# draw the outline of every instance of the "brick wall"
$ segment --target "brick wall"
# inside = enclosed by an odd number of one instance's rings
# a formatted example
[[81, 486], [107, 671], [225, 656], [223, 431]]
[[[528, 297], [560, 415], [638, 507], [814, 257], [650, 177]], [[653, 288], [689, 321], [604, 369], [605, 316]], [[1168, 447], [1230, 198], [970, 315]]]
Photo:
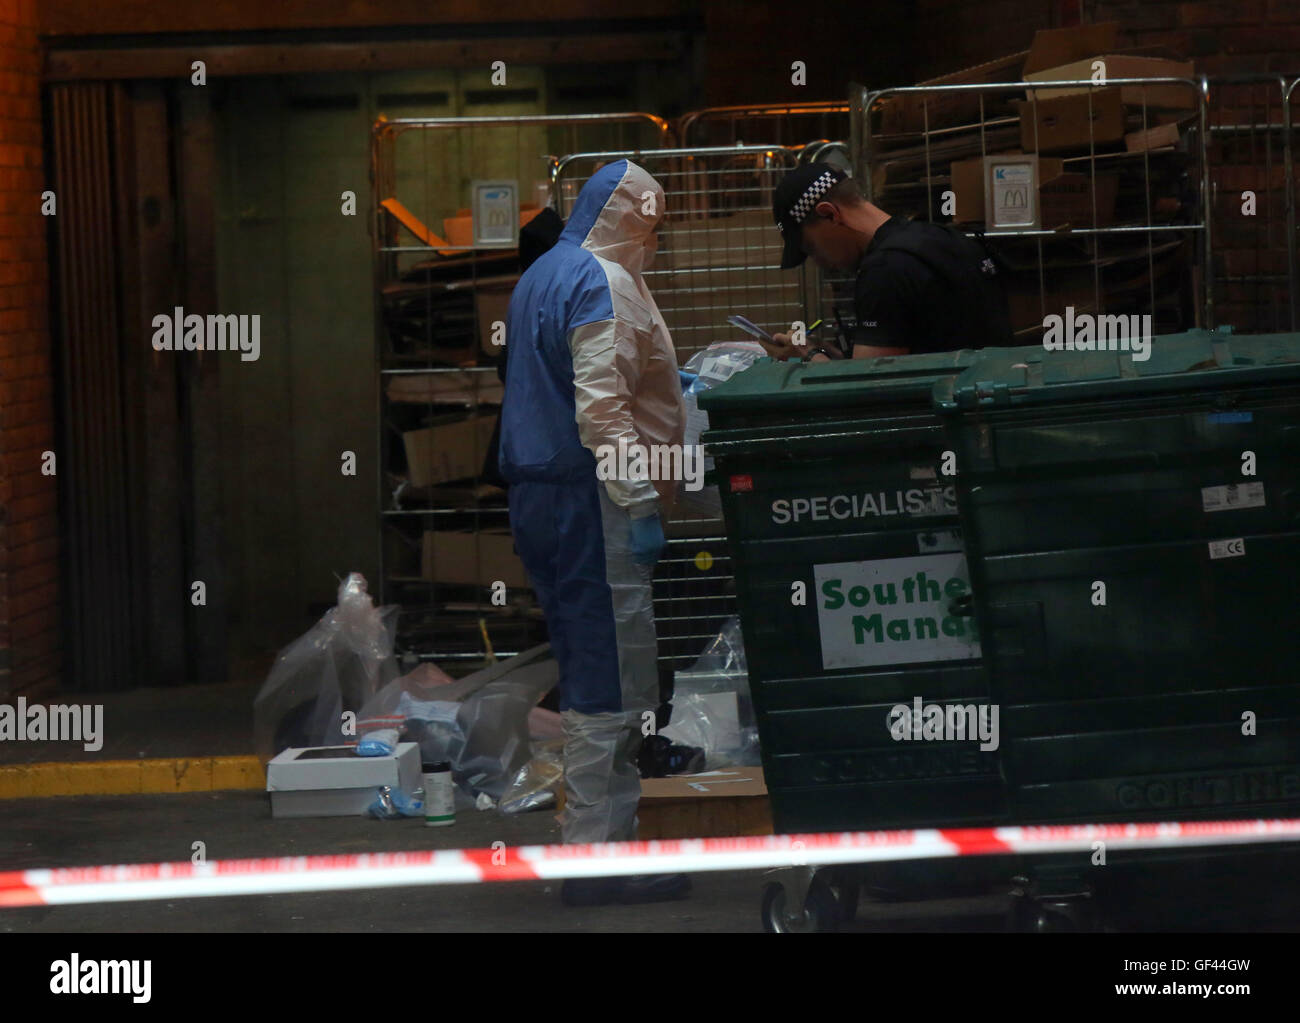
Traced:
[[[1216, 257], [1216, 320], [1243, 330], [1290, 330], [1285, 230], [1285, 177], [1278, 134], [1258, 131], [1211, 135], [1210, 172], [1215, 185], [1212, 224]], [[1121, 22], [1124, 46], [1166, 45], [1193, 59], [1198, 72], [1213, 76], [1279, 72], [1300, 78], [1300, 5], [1293, 0], [1199, 0], [1193, 3], [1170, 0], [1085, 0], [1085, 14], [1089, 21], [1114, 20]], [[1277, 123], [1281, 122], [1280, 90], [1275, 84], [1223, 85], [1211, 91], [1210, 119], [1221, 126]], [[1254, 191], [1258, 210], [1253, 217], [1242, 215], [1242, 191]]]
[[917, 0], [913, 35], [918, 77], [923, 79], [987, 61], [1028, 47], [1037, 29], [1075, 23], [1074, 9], [1079, 9], [1084, 22], [1118, 21], [1121, 27], [1120, 46], [1167, 46], [1195, 59], [1198, 72], [1216, 74], [1279, 70], [1290, 71], [1300, 67], [1300, 3], [1288, 0], [1083, 0], [1080, 6], [1065, 0], [988, 0], [974, 4], [963, 0]]
[[41, 54], [37, 36], [36, 0], [0, 0], [0, 696], [38, 690], [56, 682], [58, 674], [58, 534], [55, 478], [41, 474], [41, 453], [54, 448], [54, 421], [48, 301], [46, 222], [40, 212], [41, 192], [47, 187], [43, 167], [40, 84]]
[[[851, 80], [877, 87], [908, 80], [913, 74], [908, 6], [901, 3], [869, 4], [835, 0], [805, 11], [777, 3], [737, 3], [726, 0], [706, 0], [702, 5], [705, 21], [703, 38], [704, 72], [702, 104], [706, 106], [846, 99]], [[805, 63], [806, 83], [793, 85], [791, 65], [797, 60]]]
[[917, 0], [913, 34], [913, 45], [917, 68], [917, 80], [924, 80], [1027, 49], [1036, 30], [1063, 24], [1061, 0]]
[[1194, 3], [1170, 0], [1084, 0], [1086, 21], [1120, 21], [1122, 42], [1132, 46], [1161, 45], [1171, 47], [1196, 60], [1198, 72], [1218, 74], [1276, 70], [1291, 71], [1300, 67], [1300, 5], [1291, 0], [1198, 0]]

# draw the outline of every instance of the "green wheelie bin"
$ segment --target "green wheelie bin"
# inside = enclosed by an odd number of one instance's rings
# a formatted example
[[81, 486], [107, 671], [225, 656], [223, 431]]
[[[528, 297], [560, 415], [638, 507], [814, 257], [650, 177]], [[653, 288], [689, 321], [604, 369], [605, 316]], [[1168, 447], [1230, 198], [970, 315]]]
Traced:
[[[930, 404], [934, 386], [973, 365], [975, 352], [958, 352], [813, 364], [762, 361], [699, 397], [710, 423], [702, 440], [720, 490], [734, 570], [751, 691], [774, 822], [779, 833], [950, 825], [979, 826], [1006, 820], [1007, 806], [975, 619], [972, 614], [952, 476], [943, 475], [943, 429]], [[871, 884], [913, 890], [934, 872], [903, 864], [871, 872]], [[936, 706], [951, 720], [954, 730], [940, 735], [921, 727]]]
[[958, 502], [992, 700], [1000, 707], [1003, 762], [1010, 813], [1016, 823], [1255, 818], [1300, 815], [1300, 335], [1249, 336], [1197, 331], [1151, 339], [1149, 359], [1135, 359], [1132, 352], [989, 349], [961, 373], [937, 381], [934, 398], [955, 460]]

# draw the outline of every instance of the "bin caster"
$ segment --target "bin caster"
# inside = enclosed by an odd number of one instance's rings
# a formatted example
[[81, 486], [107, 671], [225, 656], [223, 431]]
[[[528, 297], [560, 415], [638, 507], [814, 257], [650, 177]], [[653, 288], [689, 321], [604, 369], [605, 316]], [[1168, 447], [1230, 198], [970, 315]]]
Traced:
[[840, 922], [851, 922], [855, 919], [859, 903], [861, 887], [859, 880], [848, 870], [831, 870], [827, 879], [839, 911]]
[[794, 902], [792, 888], [778, 882], [769, 883], [764, 888], [761, 913], [765, 931], [769, 933], [823, 933], [835, 931], [840, 923], [841, 908], [829, 886], [821, 880], [816, 880], [808, 886], [802, 913], [792, 916], [787, 913], [787, 906]]
[[1009, 918], [1010, 929], [1014, 931], [1040, 933], [1081, 932], [1098, 930], [1094, 901], [1089, 890], [1049, 894], [1036, 892], [1033, 885], [1021, 885], [1012, 891]]

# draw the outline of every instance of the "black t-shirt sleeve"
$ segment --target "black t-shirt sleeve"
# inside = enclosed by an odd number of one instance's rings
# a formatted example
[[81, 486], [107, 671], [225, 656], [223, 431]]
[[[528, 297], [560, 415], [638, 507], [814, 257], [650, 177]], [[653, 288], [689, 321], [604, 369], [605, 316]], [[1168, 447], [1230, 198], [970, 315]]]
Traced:
[[855, 284], [854, 301], [857, 325], [851, 338], [852, 343], [873, 346], [914, 348], [917, 342], [917, 304], [921, 299], [928, 274], [922, 266], [902, 253], [886, 253], [858, 274]]

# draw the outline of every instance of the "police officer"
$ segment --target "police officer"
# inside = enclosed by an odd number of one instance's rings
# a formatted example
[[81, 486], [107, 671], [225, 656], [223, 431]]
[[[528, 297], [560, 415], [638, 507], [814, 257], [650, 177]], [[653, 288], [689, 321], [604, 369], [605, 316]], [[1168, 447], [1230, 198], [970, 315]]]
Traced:
[[864, 199], [853, 178], [828, 163], [810, 163], [787, 174], [774, 191], [773, 213], [784, 242], [782, 269], [798, 267], [808, 255], [823, 269], [856, 273], [853, 297], [857, 323], [840, 345], [795, 345], [789, 334], [774, 334], [776, 345], [763, 344], [772, 356], [784, 360], [793, 356], [818, 361], [846, 357], [860, 358], [1014, 345], [1008, 308], [996, 262], [980, 243], [948, 226], [895, 218]]

